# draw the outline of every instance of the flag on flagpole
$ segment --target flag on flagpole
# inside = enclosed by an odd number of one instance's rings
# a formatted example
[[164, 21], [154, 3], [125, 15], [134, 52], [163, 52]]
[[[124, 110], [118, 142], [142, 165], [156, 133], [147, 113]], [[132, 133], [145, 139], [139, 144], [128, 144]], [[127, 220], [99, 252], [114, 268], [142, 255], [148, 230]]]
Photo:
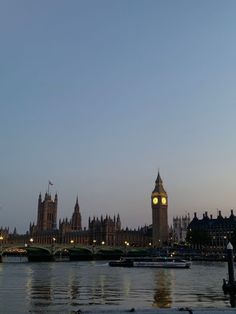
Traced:
[[49, 185], [53, 185], [53, 183], [49, 180], [48, 184], [49, 182]]

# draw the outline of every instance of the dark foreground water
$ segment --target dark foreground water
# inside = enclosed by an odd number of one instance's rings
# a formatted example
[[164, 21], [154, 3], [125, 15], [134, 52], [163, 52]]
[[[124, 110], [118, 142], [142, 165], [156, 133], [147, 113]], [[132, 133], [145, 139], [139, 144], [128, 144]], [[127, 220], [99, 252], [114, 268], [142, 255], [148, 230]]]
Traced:
[[8, 262], [0, 264], [0, 313], [71, 313], [80, 309], [85, 310], [117, 308], [123, 309], [138, 308], [193, 307], [210, 307], [221, 308], [230, 307], [229, 299], [222, 293], [222, 280], [227, 274], [227, 263], [193, 263], [191, 269], [169, 269], [127, 268], [110, 268], [106, 261], [92, 262], [86, 262], [22, 263]]

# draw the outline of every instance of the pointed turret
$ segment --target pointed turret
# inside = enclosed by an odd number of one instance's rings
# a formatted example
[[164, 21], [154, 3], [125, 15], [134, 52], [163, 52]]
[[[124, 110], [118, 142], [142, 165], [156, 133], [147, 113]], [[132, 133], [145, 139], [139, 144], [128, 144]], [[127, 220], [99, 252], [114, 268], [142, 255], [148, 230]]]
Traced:
[[44, 201], [46, 201], [51, 200], [51, 196], [52, 195], [48, 194], [48, 192], [45, 193]]
[[[73, 214], [71, 219], [72, 231], [76, 231], [81, 230], [82, 226], [81, 228], [81, 217], [79, 204], [78, 199], [78, 194], [76, 200], [76, 201]], [[90, 222], [89, 220], [89, 225], [90, 223]], [[90, 217], [88, 218], [90, 219]]]
[[80, 209], [78, 201], [78, 194], [76, 200], [76, 201], [74, 209], [75, 212], [79, 212]]
[[54, 199], [55, 204], [57, 204], [58, 200], [58, 196], [56, 192]]
[[116, 223], [116, 227], [118, 231], [119, 230], [120, 232], [121, 228], [121, 225], [120, 216], [118, 212]]
[[42, 202], [42, 197], [40, 192], [38, 199], [38, 209], [40, 207]]
[[155, 189], [154, 187], [153, 194], [154, 192], [159, 193], [165, 193], [166, 195], [166, 191], [165, 191], [163, 186], [163, 182], [160, 175], [159, 171], [158, 170], [157, 180], [156, 178], [155, 185]]
[[120, 222], [120, 216], [118, 212], [117, 218], [117, 222]]

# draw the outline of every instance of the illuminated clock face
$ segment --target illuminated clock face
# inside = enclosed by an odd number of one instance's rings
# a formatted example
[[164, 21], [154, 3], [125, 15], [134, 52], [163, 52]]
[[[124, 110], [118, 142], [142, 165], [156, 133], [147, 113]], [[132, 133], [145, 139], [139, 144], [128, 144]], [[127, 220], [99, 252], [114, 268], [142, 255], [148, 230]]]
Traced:
[[158, 199], [159, 198], [155, 197], [153, 199], [153, 204], [156, 205], [158, 203]]
[[167, 201], [165, 197], [164, 198], [163, 196], [161, 200], [163, 205], [165, 205]]

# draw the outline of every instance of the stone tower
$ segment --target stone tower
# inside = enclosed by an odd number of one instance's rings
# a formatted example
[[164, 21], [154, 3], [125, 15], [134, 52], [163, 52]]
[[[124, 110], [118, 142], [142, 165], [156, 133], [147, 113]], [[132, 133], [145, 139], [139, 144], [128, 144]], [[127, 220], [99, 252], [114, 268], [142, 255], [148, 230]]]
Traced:
[[167, 243], [168, 241], [168, 211], [167, 213], [168, 205], [168, 197], [166, 192], [164, 189], [162, 180], [159, 172], [158, 170], [158, 175], [156, 180], [155, 183], [155, 187], [151, 195], [152, 217], [152, 243], [154, 247], [160, 247]]
[[41, 194], [39, 195], [38, 202], [38, 209], [37, 226], [37, 230], [38, 232], [49, 231], [55, 230], [57, 227], [57, 205], [58, 201], [57, 194], [55, 196], [54, 200], [52, 199], [50, 194], [46, 193], [43, 202], [42, 199]]
[[77, 196], [73, 214], [71, 220], [71, 227], [72, 231], [76, 231], [81, 230], [81, 216], [80, 209], [78, 201], [78, 196]]

